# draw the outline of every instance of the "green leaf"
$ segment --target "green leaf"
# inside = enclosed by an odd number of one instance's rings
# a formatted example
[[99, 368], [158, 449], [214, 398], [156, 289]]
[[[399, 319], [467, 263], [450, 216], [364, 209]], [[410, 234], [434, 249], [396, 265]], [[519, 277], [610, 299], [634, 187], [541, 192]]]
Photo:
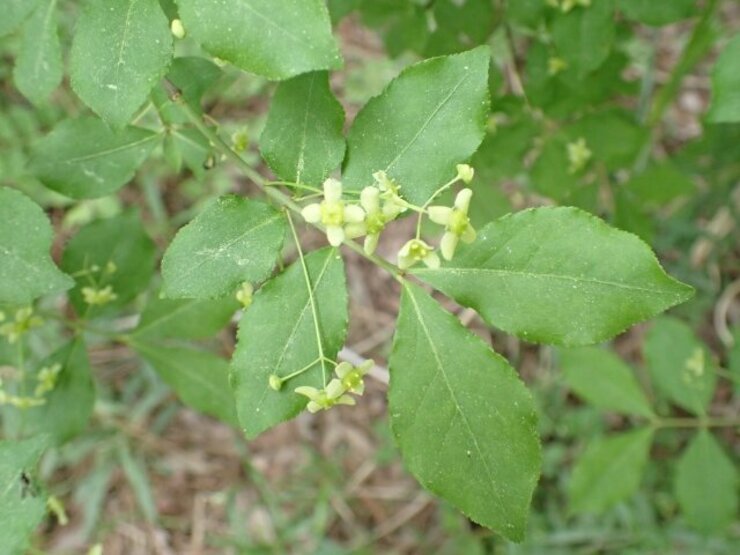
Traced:
[[64, 120], [35, 145], [31, 162], [31, 170], [45, 186], [69, 197], [79, 199], [101, 197], [113, 193], [132, 179], [135, 172], [156, 145], [162, 135], [142, 128], [129, 126], [117, 132], [112, 130], [102, 121], [96, 118], [83, 118], [74, 120]]
[[332, 23], [336, 23], [338, 22], [360, 6], [363, 0], [328, 0], [327, 4], [331, 17]]
[[3, 5], [3, 14], [0, 18], [0, 37], [4, 36], [12, 32], [20, 26], [38, 4], [40, 0], [4, 0]]
[[0, 187], [0, 302], [12, 304], [29, 304], [40, 296], [68, 289], [73, 285], [72, 279], [58, 270], [49, 254], [53, 239], [53, 230], [48, 219], [41, 208], [26, 196], [13, 189]]
[[738, 506], [738, 475], [736, 467], [708, 430], [700, 430], [683, 453], [677, 464], [674, 485], [677, 499], [688, 522], [697, 529], [706, 534], [719, 534], [730, 525], [737, 516]]
[[217, 418], [229, 424], [237, 425], [234, 396], [229, 385], [229, 364], [227, 360], [209, 352], [186, 347], [176, 347], [153, 344], [136, 338], [130, 342], [132, 346], [153, 368], [166, 384], [171, 387], [185, 404], [199, 411]]
[[511, 2], [507, 2], [505, 16], [507, 20], [516, 25], [533, 28], [541, 21], [547, 8], [546, 2], [539, 0], [518, 0]]
[[581, 77], [598, 68], [608, 58], [615, 37], [614, 0], [599, 0], [586, 7], [578, 7], [565, 14], [558, 14], [552, 25], [552, 38], [561, 58]]
[[330, 90], [328, 72], [314, 72], [296, 77], [279, 85], [273, 99], [265, 128], [260, 139], [261, 154], [275, 174], [282, 180], [319, 185], [342, 161], [345, 151], [345, 143], [342, 132], [344, 117], [343, 109]]
[[675, 22], [690, 17], [696, 11], [696, 0], [619, 0], [618, 7], [627, 17], [652, 26], [660, 26]]
[[392, 428], [407, 467], [423, 486], [453, 504], [473, 520], [517, 542], [523, 539], [530, 501], [539, 476], [541, 460], [535, 409], [532, 397], [513, 369], [476, 336], [464, 328], [457, 319], [445, 311], [418, 286], [407, 284], [404, 288], [390, 363], [389, 410]]
[[[70, 292], [70, 299], [78, 312], [90, 316], [103, 309], [125, 306], [148, 286], [156, 265], [156, 247], [144, 229], [141, 220], [141, 216], [137, 210], [130, 210], [112, 218], [95, 221], [83, 227], [68, 243], [65, 249], [61, 266], [68, 273], [76, 276], [76, 287]], [[81, 290], [86, 287], [100, 289], [110, 286], [116, 298], [102, 307], [91, 307], [85, 303]]]
[[93, 410], [96, 395], [86, 348], [82, 339], [70, 343], [55, 352], [39, 364], [37, 371], [33, 376], [33, 381], [28, 387], [31, 392], [36, 386], [36, 374], [43, 369], [59, 364], [61, 369], [53, 389], [45, 395], [45, 404], [27, 409], [19, 414], [22, 432], [29, 435], [47, 434], [54, 438], [56, 443], [63, 443], [73, 438], [85, 430]]
[[373, 182], [372, 173], [383, 169], [401, 185], [403, 196], [413, 203], [421, 204], [428, 200], [440, 185], [455, 175], [455, 165], [470, 158], [483, 140], [488, 112], [488, 72], [490, 57], [488, 48], [483, 46], [461, 54], [429, 59], [410, 66], [388, 85], [382, 94], [370, 100], [357, 116], [348, 136], [348, 152], [343, 173], [344, 184], [351, 190], [359, 190]]
[[[43, 452], [47, 446], [47, 438], [42, 435], [22, 441], [0, 441], [0, 523], [2, 523], [2, 552], [11, 555], [26, 553], [30, 536], [40, 523], [46, 513], [46, 496], [41, 493], [33, 477], [33, 472]], [[24, 477], [30, 479], [30, 483], [24, 481]]]
[[643, 207], [659, 208], [679, 197], [690, 195], [696, 191], [696, 186], [689, 176], [671, 163], [667, 162], [652, 166], [643, 172], [633, 177], [621, 186]]
[[649, 371], [657, 390], [678, 405], [696, 414], [704, 414], [713, 396], [716, 382], [716, 371], [711, 353], [705, 345], [697, 339], [690, 327], [681, 321], [671, 317], [662, 317], [656, 321], [648, 333], [644, 345], [644, 353]]
[[569, 486], [571, 510], [578, 513], [599, 513], [633, 495], [638, 488], [648, 459], [654, 431], [648, 427], [627, 432], [599, 438], [593, 441], [574, 467]]
[[107, 122], [117, 127], [123, 127], [148, 98], [150, 92], [164, 75], [173, 55], [173, 43], [168, 20], [162, 12], [158, 0], [121, 0], [114, 2], [86, 1], [77, 23], [70, 58], [70, 73], [72, 88], [83, 101]]
[[22, 41], [13, 74], [15, 85], [32, 102], [38, 104], [46, 100], [63, 79], [63, 67], [60, 43], [58, 34], [56, 12], [57, 0], [44, 0], [24, 26]]
[[[580, 174], [574, 174], [569, 171], [569, 162], [567, 152], [567, 146], [570, 140], [563, 134], [559, 134], [550, 137], [543, 145], [539, 155], [531, 169], [530, 173], [531, 185], [534, 190], [562, 204], [574, 204], [574, 196], [584, 189], [584, 184]], [[586, 185], [589, 190], [596, 194], [596, 188]]]
[[740, 122], [740, 36], [737, 36], [725, 47], [714, 66], [712, 73], [712, 100], [707, 120], [714, 123], [733, 123]]
[[489, 181], [499, 181], [506, 178], [513, 178], [524, 171], [524, 160], [528, 151], [532, 148], [533, 142], [540, 132], [538, 126], [529, 119], [523, 119], [507, 126], [498, 126], [494, 132], [487, 135], [471, 162], [476, 172], [477, 181], [483, 181], [486, 186], [490, 186]]
[[561, 363], [566, 383], [578, 395], [597, 408], [651, 418], [653, 414], [650, 404], [635, 377], [633, 370], [617, 356], [609, 351], [595, 347], [583, 347], [561, 351]]
[[[252, 438], [283, 421], [293, 418], [304, 409], [307, 403], [306, 397], [294, 393], [295, 388], [301, 386], [323, 387], [332, 372], [331, 365], [319, 363], [316, 327], [308, 289], [301, 263], [297, 261], [281, 274], [269, 281], [255, 294], [253, 304], [246, 311], [239, 324], [238, 343], [232, 361], [231, 381], [236, 397], [237, 411], [241, 425], [248, 438]], [[342, 259], [334, 248], [324, 248], [309, 254], [305, 258], [318, 316], [318, 326], [325, 356], [333, 360], [344, 343], [347, 329], [347, 290]], [[307, 371], [287, 381], [279, 393], [270, 388], [268, 383], [269, 375], [285, 376], [308, 366]]]
[[601, 342], [632, 326], [692, 297], [693, 289], [673, 279], [664, 272], [649, 247], [635, 236], [612, 228], [596, 217], [575, 208], [546, 207], [527, 210], [501, 218], [480, 230], [477, 241], [457, 255], [449, 266], [438, 269], [414, 269], [413, 273], [462, 304], [476, 309], [488, 323], [530, 341], [570, 346], [579, 346]]
[[153, 299], [147, 304], [137, 328], [131, 333], [135, 337], [144, 337], [148, 340], [155, 338], [169, 337], [185, 339], [199, 339], [213, 336], [227, 325], [238, 308], [238, 303], [234, 296], [217, 299], [198, 300], [186, 299], [181, 300], [165, 299]]
[[649, 138], [649, 131], [638, 124], [634, 117], [624, 111], [611, 109], [585, 116], [567, 128], [566, 132], [573, 142], [583, 137], [592, 153], [594, 160], [602, 161], [608, 170], [613, 171], [626, 167], [630, 169]]
[[324, 0], [303, 0], [299, 3], [292, 0], [178, 0], [179, 12], [188, 33], [193, 37], [211, 54], [247, 71], [273, 79], [284, 79], [313, 70], [330, 69], [339, 69], [343, 63], [331, 30], [329, 15]]
[[235, 294], [239, 285], [244, 282], [258, 282], [266, 278], [272, 270], [279, 255], [285, 231], [285, 223], [282, 214], [266, 204], [233, 195], [226, 195], [213, 202], [191, 222], [179, 231], [165, 253], [162, 264], [163, 295], [173, 298], [211, 298]]

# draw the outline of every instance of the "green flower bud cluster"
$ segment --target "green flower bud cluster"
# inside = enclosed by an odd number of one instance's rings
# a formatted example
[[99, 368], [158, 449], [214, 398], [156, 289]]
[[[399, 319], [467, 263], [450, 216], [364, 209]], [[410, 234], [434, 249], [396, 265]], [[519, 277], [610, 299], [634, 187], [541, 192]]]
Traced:
[[591, 0], [546, 0], [546, 3], [550, 6], [555, 8], [559, 8], [563, 13], [567, 13], [571, 11], [577, 7], [583, 7], [585, 8], [591, 6]]
[[239, 289], [236, 294], [236, 298], [245, 310], [251, 305], [253, 300], [254, 288], [252, 284], [248, 282], [244, 282]]
[[42, 368], [36, 375], [36, 384], [33, 396], [21, 396], [10, 393], [6, 391], [2, 380], [0, 380], [0, 405], [8, 405], [23, 410], [43, 405], [46, 403], [46, 395], [55, 389], [59, 375], [62, 369], [61, 365], [57, 363], [51, 366]]
[[[8, 342], [12, 344], [16, 343], [20, 338], [34, 328], [41, 326], [43, 323], [43, 319], [34, 315], [32, 307], [25, 307], [16, 311], [14, 320], [0, 324], [0, 336], [5, 337]], [[7, 316], [0, 310], [0, 322], [4, 322]]]
[[108, 304], [118, 298], [117, 295], [113, 290], [112, 286], [109, 285], [101, 288], [95, 287], [83, 287], [81, 291], [82, 293], [84, 302], [89, 305], [94, 306], [102, 306]]
[[579, 172], [585, 168], [592, 157], [592, 152], [588, 147], [584, 138], [579, 138], [577, 141], [569, 143], [567, 146], [567, 151], [568, 159], [570, 164], [569, 169], [569, 173], [574, 174]]

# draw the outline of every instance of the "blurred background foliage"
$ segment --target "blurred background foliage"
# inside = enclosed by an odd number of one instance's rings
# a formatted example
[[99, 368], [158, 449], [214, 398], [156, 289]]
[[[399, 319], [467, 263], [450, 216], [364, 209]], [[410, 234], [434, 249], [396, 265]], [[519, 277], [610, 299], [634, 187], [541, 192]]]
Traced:
[[[76, 330], [72, 311], [81, 306], [79, 286], [72, 293], [68, 320], [53, 317], [59, 300], [47, 299], [36, 310], [45, 322], [25, 338], [30, 365], [41, 369], [59, 357], [82, 356], [69, 341], [70, 331], [83, 335], [90, 349], [90, 361], [80, 361], [97, 391], [92, 422], [81, 430], [53, 430], [66, 441], [42, 458], [40, 481], [66, 509], [48, 517], [34, 540], [33, 553], [134, 553], [496, 553], [519, 554], [630, 553], [736, 554], [740, 549], [740, 521], [737, 514], [740, 411], [740, 123], [710, 123], [711, 69], [719, 53], [740, 28], [740, 4], [731, 0], [508, 0], [328, 0], [328, 6], [347, 62], [330, 83], [350, 118], [410, 61], [489, 44], [494, 54], [490, 75], [491, 111], [487, 137], [472, 162], [476, 172], [473, 218], [476, 225], [514, 210], [548, 203], [580, 206], [649, 241], [670, 273], [697, 288], [696, 298], [654, 323], [635, 327], [602, 348], [560, 350], [526, 344], [483, 326], [472, 313], [458, 313], [517, 367], [537, 397], [545, 452], [543, 475], [534, 500], [527, 540], [519, 546], [505, 542], [426, 494], [403, 471], [384, 416], [384, 383], [374, 382], [361, 406], [285, 424], [248, 445], [234, 429], [181, 405], [166, 367], [181, 364], [223, 365], [233, 346], [233, 331], [227, 324], [237, 306], [224, 301], [191, 308], [196, 318], [212, 318], [214, 331], [228, 326], [217, 338], [155, 325], [122, 345], [118, 333], [135, 327], [146, 305], [140, 329], [174, 306], [157, 306], [156, 259], [179, 226], [193, 218], [212, 197], [230, 191], [251, 192], [250, 186], [172, 111], [166, 93], [157, 91], [135, 121], [140, 127], [168, 125], [165, 141], [119, 194], [76, 202], [43, 186], [28, 161], [45, 156], [42, 139], [59, 120], [88, 113], [64, 80], [48, 98], [25, 98], [16, 56], [23, 42], [38, 33], [34, 16], [16, 31], [0, 29], [0, 178], [0, 184], [20, 189], [46, 208], [58, 233], [55, 253], [70, 274], [96, 263], [79, 255], [92, 249], [106, 262], [108, 250], [126, 243], [116, 260], [118, 271], [139, 273], [113, 305], [90, 316], [88, 328]], [[177, 59], [168, 76], [241, 146], [248, 161], [261, 168], [257, 146], [275, 84], [212, 61], [188, 38], [177, 42]], [[374, 357], [382, 365], [388, 352], [396, 307], [387, 292], [395, 284], [358, 259], [350, 257], [354, 319], [349, 344], [352, 354]], [[62, 60], [66, 60], [80, 3], [60, 0], [55, 5]], [[2, 406], [3, 436], [12, 438], [19, 427], [34, 425], [17, 407]], [[8, 372], [17, 359], [16, 345], [0, 337], [0, 372]], [[379, 252], [389, 257], [399, 248], [392, 236]], [[173, 0], [160, 0], [170, 19], [178, 13]]]

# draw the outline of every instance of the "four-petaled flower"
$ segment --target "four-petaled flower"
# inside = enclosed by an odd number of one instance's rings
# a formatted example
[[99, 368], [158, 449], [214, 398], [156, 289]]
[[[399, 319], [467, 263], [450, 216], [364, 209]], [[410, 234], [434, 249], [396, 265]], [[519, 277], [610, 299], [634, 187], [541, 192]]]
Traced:
[[305, 396], [309, 399], [307, 406], [308, 412], [315, 413], [321, 410], [327, 410], [332, 407], [339, 404], [346, 405], [354, 405], [356, 400], [347, 394], [339, 379], [332, 379], [326, 387], [320, 390], [314, 387], [306, 386], [301, 386], [294, 389], [295, 393]]
[[308, 204], [301, 212], [303, 217], [307, 222], [316, 224], [320, 223], [324, 226], [329, 243], [337, 248], [347, 237], [352, 238], [364, 235], [365, 228], [364, 224], [365, 212], [359, 205], [345, 204], [342, 198], [342, 183], [329, 177], [323, 184], [324, 200], [320, 203]]
[[366, 213], [364, 225], [365, 225], [366, 236], [364, 242], [364, 251], [369, 255], [373, 253], [377, 246], [380, 234], [389, 220], [384, 213], [380, 205], [380, 197], [381, 193], [378, 187], [370, 186], [364, 188], [361, 193], [360, 200], [360, 204]]
[[373, 175], [380, 193], [380, 197], [383, 201], [383, 206], [382, 211], [387, 221], [393, 220], [399, 215], [408, 209], [408, 203], [400, 197], [400, 186], [383, 171], [376, 171]]
[[470, 243], [476, 239], [476, 233], [468, 216], [468, 212], [472, 193], [471, 189], [465, 188], [460, 191], [455, 198], [454, 207], [440, 206], [431, 206], [428, 210], [429, 217], [433, 222], [445, 226], [445, 232], [441, 240], [440, 247], [443, 257], [447, 260], [451, 260], [458, 244], [461, 239], [466, 243]]
[[345, 391], [360, 395], [364, 394], [364, 383], [363, 379], [373, 366], [373, 360], [368, 360], [356, 367], [348, 362], [343, 362], [337, 365], [335, 372], [339, 379]]
[[403, 245], [398, 254], [398, 265], [400, 269], [404, 270], [409, 268], [418, 262], [422, 261], [429, 267], [434, 269], [440, 267], [440, 261], [438, 255], [434, 252], [434, 248], [429, 245], [420, 239], [412, 239]]

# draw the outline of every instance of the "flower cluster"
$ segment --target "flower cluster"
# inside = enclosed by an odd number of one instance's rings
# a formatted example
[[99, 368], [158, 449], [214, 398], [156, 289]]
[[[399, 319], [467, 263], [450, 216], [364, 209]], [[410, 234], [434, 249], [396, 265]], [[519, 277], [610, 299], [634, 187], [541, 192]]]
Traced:
[[101, 288], [93, 287], [83, 287], [81, 291], [85, 303], [92, 306], [103, 306], [117, 299], [117, 295], [113, 290], [112, 286], [109, 285]]
[[[322, 225], [331, 246], [338, 246], [345, 240], [365, 235], [364, 250], [369, 256], [375, 251], [381, 233], [387, 224], [409, 209], [416, 211], [421, 215], [427, 214], [432, 222], [444, 226], [445, 232], [439, 245], [443, 258], [451, 260], [459, 242], [471, 242], [477, 237], [468, 216], [472, 190], [467, 188], [458, 192], [453, 207], [441, 206], [417, 207], [404, 200], [400, 195], [400, 186], [382, 170], [372, 174], [376, 183], [361, 190], [359, 204], [347, 202], [343, 199], [342, 183], [334, 179], [327, 179], [323, 186], [323, 201], [305, 206], [302, 210], [302, 215], [307, 222]], [[420, 238], [420, 228], [417, 228], [417, 236], [404, 244], [398, 254], [399, 269], [405, 270], [421, 261], [432, 269], [440, 266], [440, 259], [434, 248]], [[459, 180], [468, 185], [474, 177], [474, 169], [466, 164], [458, 164], [456, 177], [437, 191], [433, 198]]]
[[45, 396], [55, 388], [62, 368], [60, 364], [56, 363], [51, 366], [42, 368], [36, 375], [36, 385], [33, 396], [20, 396], [9, 393], [5, 391], [2, 380], [0, 380], [0, 405], [9, 405], [21, 409], [27, 409], [43, 405], [47, 402]]
[[308, 398], [307, 410], [313, 414], [321, 410], [327, 410], [336, 405], [355, 405], [355, 400], [350, 394], [362, 395], [364, 391], [364, 377], [374, 365], [373, 360], [368, 360], [356, 367], [346, 361], [337, 365], [335, 369], [336, 378], [333, 378], [323, 389], [307, 386], [296, 387], [295, 392]]
[[567, 151], [568, 159], [570, 164], [569, 169], [569, 173], [574, 174], [579, 172], [586, 167], [592, 156], [592, 152], [588, 147], [584, 138], [579, 138], [578, 140], [567, 145]]
[[376, 248], [379, 236], [387, 224], [408, 208], [407, 204], [398, 194], [398, 185], [383, 172], [377, 172], [373, 175], [377, 184], [365, 188], [361, 191], [359, 204], [345, 202], [342, 197], [343, 188], [341, 182], [330, 178], [325, 181], [323, 187], [324, 200], [320, 203], [312, 203], [303, 208], [302, 215], [307, 222], [324, 225], [329, 243], [333, 246], [338, 246], [347, 238], [365, 237], [364, 250], [371, 255]]
[[591, 0], [546, 0], [548, 5], [555, 8], [559, 8], [563, 13], [567, 13], [577, 7], [589, 7], [591, 4]]
[[[34, 315], [32, 307], [26, 307], [16, 310], [14, 321], [7, 322], [0, 325], [0, 336], [4, 336], [11, 345], [16, 342], [25, 334], [32, 329], [43, 325], [43, 319]], [[6, 319], [6, 315], [0, 311], [0, 323]]]
[[240, 287], [236, 294], [236, 298], [244, 309], [248, 308], [252, 304], [254, 291], [254, 288], [252, 284], [248, 282], [244, 282]]

